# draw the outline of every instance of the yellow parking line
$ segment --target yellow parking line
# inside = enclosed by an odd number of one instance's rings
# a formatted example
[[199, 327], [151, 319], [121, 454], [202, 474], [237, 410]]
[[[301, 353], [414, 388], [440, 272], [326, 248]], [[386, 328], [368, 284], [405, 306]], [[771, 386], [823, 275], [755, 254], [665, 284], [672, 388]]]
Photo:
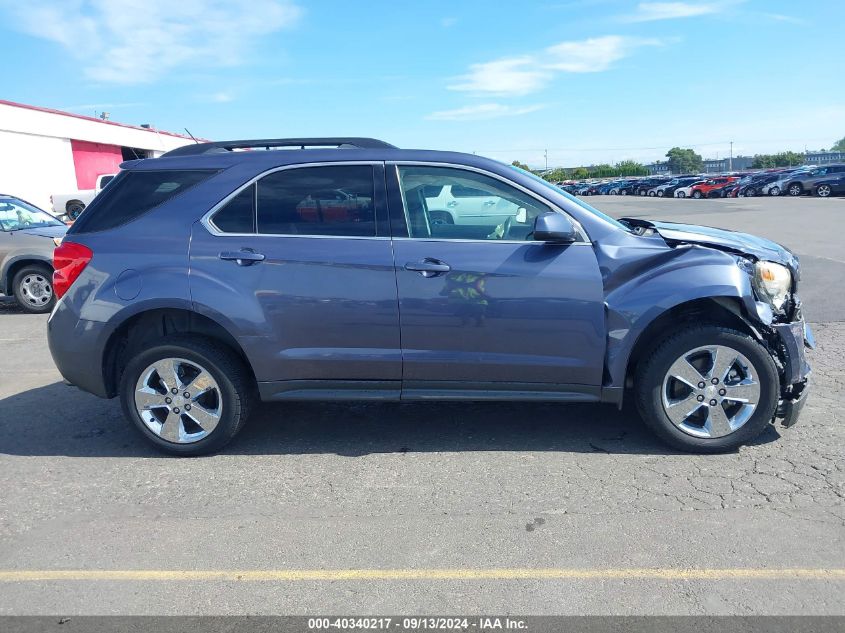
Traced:
[[126, 581], [216, 581], [293, 581], [388, 580], [602, 580], [627, 579], [666, 580], [845, 580], [845, 568], [783, 568], [777, 569], [743, 568], [712, 569], [648, 568], [513, 568], [467, 569], [455, 568], [451, 569], [364, 569], [216, 570], [0, 570], [0, 582], [57, 581], [90, 581], [103, 580]]

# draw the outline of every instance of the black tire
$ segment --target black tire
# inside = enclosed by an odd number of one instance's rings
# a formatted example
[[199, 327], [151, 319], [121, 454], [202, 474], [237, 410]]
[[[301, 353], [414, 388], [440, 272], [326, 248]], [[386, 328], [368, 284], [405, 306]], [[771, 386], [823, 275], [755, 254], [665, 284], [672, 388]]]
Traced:
[[[12, 283], [13, 293], [18, 304], [27, 312], [35, 314], [49, 313], [55, 305], [56, 298], [52, 288], [52, 280], [53, 270], [45, 264], [32, 264], [25, 266], [15, 274]], [[26, 291], [25, 286], [29, 286], [34, 279], [38, 286], [46, 286], [45, 291], [49, 291], [49, 301], [42, 302]]]
[[675, 197], [679, 198], [681, 199], [686, 198], [686, 193], [682, 191], [680, 191], [675, 193]]
[[80, 201], [69, 201], [66, 205], [66, 211], [69, 217], [74, 220], [78, 217], [85, 208], [86, 205]]
[[753, 187], [748, 187], [745, 191], [743, 195], [746, 197], [752, 197], [756, 196], [756, 189]]
[[830, 197], [832, 193], [832, 186], [824, 184], [816, 187], [815, 191], [815, 195], [819, 197]]
[[[257, 398], [254, 382], [250, 372], [239, 357], [222, 344], [199, 337], [187, 335], [175, 335], [162, 338], [155, 346], [132, 353], [121, 377], [119, 391], [123, 412], [144, 437], [161, 451], [178, 456], [197, 456], [218, 451], [230, 442], [244, 425]], [[206, 437], [192, 443], [181, 444], [164, 440], [147, 427], [135, 409], [135, 386], [143, 371], [153, 363], [166, 358], [179, 358], [195, 362], [207, 370], [218, 384], [222, 398], [220, 419], [213, 431]]]
[[702, 192], [699, 190], [697, 190], [693, 192], [692, 197], [696, 199], [701, 199], [703, 196]]
[[446, 211], [430, 211], [430, 218], [433, 224], [448, 225], [454, 225], [454, 219], [450, 213]]
[[793, 183], [788, 186], [787, 192], [790, 196], [795, 197], [802, 195], [804, 191], [802, 185], [799, 183]]
[[[701, 453], [716, 453], [729, 451], [754, 439], [767, 428], [774, 416], [778, 400], [779, 382], [777, 367], [766, 349], [749, 335], [736, 330], [713, 325], [687, 327], [667, 336], [654, 350], [650, 356], [638, 365], [635, 377], [635, 387], [637, 407], [644, 422], [658, 437], [668, 444], [683, 451]], [[760, 398], [757, 408], [747, 422], [735, 431], [724, 436], [713, 438], [701, 438], [688, 434], [674, 425], [664, 411], [662, 400], [663, 380], [672, 363], [686, 352], [705, 345], [724, 345], [737, 350], [749, 360], [757, 374], [760, 384]]]

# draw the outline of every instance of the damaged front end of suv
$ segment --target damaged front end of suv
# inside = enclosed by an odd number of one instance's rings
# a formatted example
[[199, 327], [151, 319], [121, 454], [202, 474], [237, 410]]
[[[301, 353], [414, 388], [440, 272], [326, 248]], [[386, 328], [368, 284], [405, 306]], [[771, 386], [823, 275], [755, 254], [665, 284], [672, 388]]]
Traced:
[[[799, 259], [788, 249], [771, 241], [748, 234], [708, 227], [626, 218], [621, 221], [638, 236], [659, 238], [676, 253], [685, 250], [708, 251], [695, 253], [696, 268], [680, 265], [689, 284], [696, 284], [696, 274], [703, 260], [710, 260], [715, 253], [733, 260], [739, 274], [722, 275], [722, 283], [735, 286], [731, 291], [712, 288], [707, 290], [718, 304], [743, 322], [746, 328], [768, 351], [777, 366], [780, 390], [774, 417], [785, 427], [794, 426], [807, 397], [811, 370], [805, 355], [805, 348], [815, 348], [815, 342], [811, 329], [805, 321], [797, 288], [800, 277]], [[734, 297], [736, 301], [720, 300], [720, 297]], [[611, 298], [607, 305], [614, 305]]]

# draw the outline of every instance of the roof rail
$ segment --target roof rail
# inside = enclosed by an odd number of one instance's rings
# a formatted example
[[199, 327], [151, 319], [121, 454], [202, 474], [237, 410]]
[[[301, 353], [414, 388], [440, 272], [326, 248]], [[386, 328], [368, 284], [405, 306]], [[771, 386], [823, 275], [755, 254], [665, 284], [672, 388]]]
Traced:
[[161, 157], [186, 156], [225, 152], [241, 149], [268, 149], [277, 147], [322, 148], [391, 148], [395, 150], [395, 146], [377, 139], [362, 137], [319, 137], [315, 138], [293, 138], [241, 140], [201, 143], [182, 146], [165, 153]]

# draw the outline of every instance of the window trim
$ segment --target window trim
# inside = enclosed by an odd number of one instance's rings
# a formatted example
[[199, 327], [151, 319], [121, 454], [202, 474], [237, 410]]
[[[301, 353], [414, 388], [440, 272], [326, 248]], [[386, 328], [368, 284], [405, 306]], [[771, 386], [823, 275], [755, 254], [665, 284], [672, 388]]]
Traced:
[[[384, 161], [360, 160], [358, 161], [339, 161], [300, 163], [275, 167], [260, 173], [241, 185], [225, 197], [201, 217], [200, 222], [211, 235], [222, 237], [228, 236], [241, 237], [267, 237], [337, 239], [388, 240], [392, 237], [378, 235], [380, 223], [379, 210], [376, 201], [380, 194], [377, 182], [379, 171], [378, 167], [384, 167]], [[213, 222], [213, 216], [246, 188], [254, 185], [264, 177], [277, 172], [303, 168], [342, 166], [356, 166], [364, 165], [372, 167], [374, 201], [374, 223], [376, 232], [376, 236], [359, 236], [304, 234], [270, 233], [258, 233], [257, 228], [257, 186], [255, 186], [253, 194], [254, 213], [255, 217], [253, 223], [255, 231], [251, 233], [237, 233], [221, 231]]]
[[[511, 240], [459, 239], [432, 237], [410, 237], [410, 226], [399, 171], [399, 166], [418, 166], [443, 167], [475, 172], [495, 179], [520, 191], [533, 198], [554, 212], [560, 213], [569, 219], [575, 227], [579, 238], [573, 245], [581, 244], [592, 245], [590, 238], [579, 221], [563, 209], [537, 193], [501, 175], [479, 168], [463, 164], [433, 161], [417, 161], [395, 160], [385, 162], [386, 167], [394, 169], [395, 184], [399, 189], [403, 205], [401, 210], [406, 222], [406, 236], [391, 236], [395, 240], [405, 240], [447, 242], [458, 242], [496, 244], [540, 244], [545, 242], [530, 240]], [[388, 191], [388, 205], [391, 196]]]

